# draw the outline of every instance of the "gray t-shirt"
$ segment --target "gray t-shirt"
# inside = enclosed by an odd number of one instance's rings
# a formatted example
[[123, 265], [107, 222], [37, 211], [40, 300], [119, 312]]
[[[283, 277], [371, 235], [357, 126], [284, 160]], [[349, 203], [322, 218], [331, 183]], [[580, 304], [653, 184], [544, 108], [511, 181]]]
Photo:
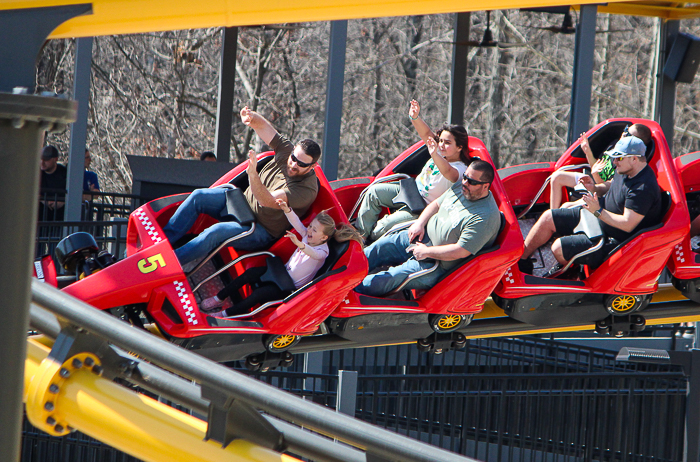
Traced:
[[[461, 182], [459, 180], [436, 200], [440, 207], [438, 211], [428, 222], [426, 229], [427, 234], [433, 246], [452, 244], [456, 243], [473, 255], [483, 248], [492, 245], [496, 238], [500, 222], [499, 209], [490, 191], [486, 197], [476, 201], [470, 201], [463, 195]], [[441, 261], [440, 266], [448, 270], [458, 264], [460, 260]]]

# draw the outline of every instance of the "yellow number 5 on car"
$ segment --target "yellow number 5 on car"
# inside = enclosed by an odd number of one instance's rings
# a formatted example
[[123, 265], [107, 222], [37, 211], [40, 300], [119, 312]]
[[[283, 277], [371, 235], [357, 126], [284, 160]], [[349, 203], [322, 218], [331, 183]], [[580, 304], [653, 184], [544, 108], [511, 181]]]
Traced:
[[138, 262], [138, 267], [141, 272], [145, 274], [150, 273], [154, 271], [159, 267], [165, 267], [166, 265], [162, 255], [160, 253], [139, 261]]

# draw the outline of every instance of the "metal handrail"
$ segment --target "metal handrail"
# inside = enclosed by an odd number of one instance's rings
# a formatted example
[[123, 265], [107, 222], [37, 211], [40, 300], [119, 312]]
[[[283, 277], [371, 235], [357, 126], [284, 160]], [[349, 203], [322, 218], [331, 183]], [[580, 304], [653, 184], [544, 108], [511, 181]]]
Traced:
[[567, 263], [564, 267], [554, 273], [550, 277], [554, 278], [564, 273], [571, 267], [575, 260], [579, 258], [592, 253], [602, 248], [606, 237], [603, 236], [596, 245], [577, 254], [572, 257]]
[[267, 413], [324, 434], [329, 434], [341, 440], [387, 460], [398, 460], [409, 462], [459, 461], [464, 462], [473, 460], [374, 426], [306, 401], [208, 360], [190, 351], [184, 350], [142, 330], [134, 328], [47, 284], [32, 280], [32, 298], [34, 303], [54, 313], [68, 322], [104, 339], [125, 350], [130, 351], [162, 367], [233, 397]]
[[221, 268], [210, 275], [198, 283], [198, 284], [192, 291], [193, 293], [197, 291], [203, 285], [211, 280], [232, 266], [247, 258], [265, 255], [273, 257], [276, 256], [272, 253], [267, 251], [263, 251], [259, 252], [256, 252], [240, 256], [225, 265]]
[[396, 288], [390, 292], [389, 291], [389, 295], [394, 294], [398, 292], [404, 288], [409, 282], [422, 276], [429, 274], [433, 272], [437, 269], [439, 265], [439, 261], [436, 261], [432, 267], [421, 270], [411, 274]]
[[233, 242], [237, 240], [241, 239], [250, 235], [254, 232], [256, 227], [256, 223], [252, 223], [250, 229], [244, 232], [230, 238], [223, 242], [198, 264], [196, 267], [186, 274], [187, 277], [190, 277], [197, 272], [215, 255], [224, 247]]
[[392, 234], [407, 228], [417, 221], [417, 219], [412, 219], [414, 220], [411, 220], [393, 225], [384, 235], [387, 235]]
[[377, 178], [368, 185], [361, 193], [352, 209], [350, 214], [348, 216], [349, 220], [353, 217], [360, 205], [366, 193], [370, 187], [376, 184], [383, 183], [392, 182], [397, 180], [410, 178], [410, 175], [397, 173], [378, 178]]
[[284, 299], [276, 300], [267, 302], [260, 306], [252, 312], [238, 315], [228, 316], [224, 317], [224, 319], [239, 319], [252, 316], [258, 313], [271, 306], [276, 305], [283, 303]]
[[[536, 203], [546, 188], [549, 184], [554, 173], [550, 175], [549, 175], [538, 192], [530, 203], [522, 212], [517, 215], [517, 219], [519, 219], [526, 215]], [[590, 167], [588, 164], [577, 164], [575, 165], [569, 165], [559, 168], [555, 173], [561, 171], [575, 170], [576, 169]]]

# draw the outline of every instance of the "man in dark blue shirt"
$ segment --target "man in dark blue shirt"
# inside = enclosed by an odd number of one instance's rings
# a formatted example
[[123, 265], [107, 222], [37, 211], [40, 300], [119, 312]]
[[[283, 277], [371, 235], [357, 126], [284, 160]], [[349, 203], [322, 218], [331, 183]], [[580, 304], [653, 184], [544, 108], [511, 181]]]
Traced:
[[634, 135], [620, 139], [612, 150], [605, 153], [611, 157], [616, 168], [616, 173], [608, 187], [605, 183], [587, 186], [591, 193], [583, 196], [584, 203], [583, 207], [549, 210], [544, 213], [530, 231], [525, 241], [525, 249], [519, 264], [520, 271], [532, 274], [532, 261], [529, 257], [541, 246], [545, 244], [555, 233], [563, 237], [555, 240], [552, 246], [552, 252], [559, 263], [563, 265], [576, 255], [593, 246], [599, 239], [592, 240], [585, 234], [574, 234], [584, 209], [592, 213], [597, 220], [606, 242], [602, 248], [581, 258], [580, 263], [598, 267], [612, 249], [638, 231], [656, 224], [661, 220], [661, 193], [654, 173], [647, 163], [645, 155], [646, 146], [642, 140]]
[[83, 182], [83, 192], [86, 193], [95, 192], [99, 192], [100, 188], [98, 178], [96, 173], [88, 170], [90, 166], [91, 162], [91, 156], [89, 151], [86, 147], [85, 153], [84, 168], [85, 168]]

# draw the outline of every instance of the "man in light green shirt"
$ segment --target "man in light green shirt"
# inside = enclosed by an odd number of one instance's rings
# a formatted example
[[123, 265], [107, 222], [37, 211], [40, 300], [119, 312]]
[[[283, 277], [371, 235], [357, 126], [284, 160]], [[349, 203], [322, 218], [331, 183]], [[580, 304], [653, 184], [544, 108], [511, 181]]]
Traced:
[[362, 294], [376, 296], [384, 295], [397, 287], [412, 273], [432, 267], [436, 259], [440, 266], [433, 272], [408, 282], [406, 289], [429, 289], [451, 268], [467, 257], [490, 245], [495, 241], [500, 223], [499, 210], [489, 189], [495, 175], [494, 169], [489, 162], [474, 160], [464, 174], [461, 183], [456, 183], [439, 198], [426, 207], [416, 222], [409, 228], [398, 233], [384, 236], [365, 249], [370, 271], [381, 266], [390, 265], [389, 269], [368, 275], [355, 290]]

